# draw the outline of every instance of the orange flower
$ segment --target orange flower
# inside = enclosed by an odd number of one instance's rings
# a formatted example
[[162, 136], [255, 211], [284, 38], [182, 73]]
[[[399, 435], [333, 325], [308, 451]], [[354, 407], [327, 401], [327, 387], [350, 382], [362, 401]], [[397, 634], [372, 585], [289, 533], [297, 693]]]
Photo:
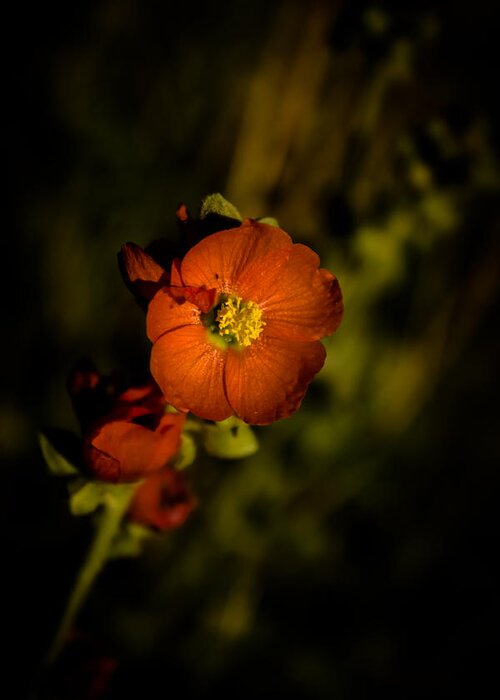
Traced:
[[196, 505], [196, 501], [186, 484], [182, 473], [167, 467], [147, 478], [137, 489], [134, 495], [128, 517], [134, 522], [153, 527], [161, 531], [166, 531], [182, 526]]
[[220, 421], [234, 414], [250, 424], [266, 424], [290, 415], [299, 407], [308, 384], [324, 363], [325, 351], [319, 340], [335, 331], [341, 321], [343, 310], [341, 291], [334, 275], [319, 266], [319, 258], [310, 248], [296, 243], [281, 229], [247, 219], [241, 226], [210, 235], [191, 248], [181, 261], [173, 261], [169, 284], [157, 291], [149, 304], [147, 319], [147, 333], [152, 342], [151, 371], [169, 403], [184, 412], [190, 411], [201, 418]]
[[78, 367], [70, 379], [70, 390], [75, 408], [84, 421], [84, 445], [83, 449], [85, 464], [96, 477], [105, 481], [118, 482], [129, 482], [145, 478], [161, 470], [179, 449], [181, 434], [185, 418], [182, 414], [165, 413], [165, 400], [157, 386], [151, 382], [143, 386], [130, 388], [118, 394], [116, 381], [101, 376], [92, 364], [88, 363]]

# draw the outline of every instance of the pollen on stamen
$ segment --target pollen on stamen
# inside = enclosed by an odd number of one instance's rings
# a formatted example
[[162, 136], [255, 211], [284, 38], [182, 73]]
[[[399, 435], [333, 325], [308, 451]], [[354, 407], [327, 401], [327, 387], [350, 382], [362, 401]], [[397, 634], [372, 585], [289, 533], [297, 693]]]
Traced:
[[250, 346], [260, 335], [265, 324], [262, 318], [262, 311], [258, 305], [252, 301], [244, 301], [240, 298], [235, 296], [229, 296], [221, 305], [215, 318], [215, 323], [217, 327], [219, 335], [228, 343], [234, 342], [241, 346], [246, 347]]

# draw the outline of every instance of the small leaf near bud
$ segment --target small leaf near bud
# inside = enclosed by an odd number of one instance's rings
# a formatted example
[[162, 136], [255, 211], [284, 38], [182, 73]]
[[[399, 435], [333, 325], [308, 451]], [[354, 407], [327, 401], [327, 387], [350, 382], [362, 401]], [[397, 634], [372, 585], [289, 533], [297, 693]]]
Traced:
[[239, 223], [243, 220], [241, 215], [235, 206], [229, 202], [219, 193], [215, 193], [210, 195], [209, 195], [203, 199], [200, 212], [200, 219], [204, 220], [207, 216], [212, 215], [233, 219]]
[[59, 452], [53, 444], [44, 433], [39, 433], [39, 442], [42, 453], [46, 463], [51, 473], [56, 476], [75, 476], [79, 474], [77, 467], [75, 466]]
[[258, 222], [264, 224], [271, 225], [269, 226], [279, 227], [279, 224], [276, 218], [272, 217], [264, 217], [257, 219]]

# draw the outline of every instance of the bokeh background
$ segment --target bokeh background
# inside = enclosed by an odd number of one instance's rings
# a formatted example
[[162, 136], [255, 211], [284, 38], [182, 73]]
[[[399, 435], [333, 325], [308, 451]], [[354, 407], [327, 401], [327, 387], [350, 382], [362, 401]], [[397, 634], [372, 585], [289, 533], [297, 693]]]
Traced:
[[[486, 0], [457, 3], [220, 1], [202, 4], [104, 0], [11, 7], [5, 17], [3, 139], [8, 184], [3, 231], [3, 317], [0, 413], [4, 578], [8, 585], [3, 626], [14, 686], [8, 697], [83, 698], [165, 697], [179, 691], [185, 699], [231, 696], [352, 700], [379, 692], [391, 698], [479, 697], [494, 674], [498, 614], [493, 572], [497, 556], [498, 379], [494, 371], [499, 349], [498, 320], [500, 193], [498, 82], [493, 66], [499, 28], [498, 7]], [[36, 443], [37, 430], [49, 425], [78, 430], [65, 390], [67, 373], [82, 355], [92, 356], [104, 373], [118, 367], [134, 380], [146, 374], [149, 354], [142, 313], [122, 283], [115, 259], [121, 242], [177, 238], [174, 211], [181, 200], [195, 213], [204, 194], [220, 191], [247, 217], [274, 216], [294, 238], [315, 248], [340, 281], [345, 297], [345, 318], [338, 333], [326, 341], [328, 360], [296, 416], [257, 431], [262, 448], [254, 457], [237, 462], [200, 459], [189, 472], [201, 505], [183, 529], [148, 544], [142, 558], [110, 563], [81, 614], [80, 627], [93, 652], [108, 659], [109, 680], [90, 692], [73, 669], [71, 692], [59, 679], [43, 692], [33, 691], [40, 663], [92, 533], [91, 521], [69, 516], [63, 487], [48, 476]]]

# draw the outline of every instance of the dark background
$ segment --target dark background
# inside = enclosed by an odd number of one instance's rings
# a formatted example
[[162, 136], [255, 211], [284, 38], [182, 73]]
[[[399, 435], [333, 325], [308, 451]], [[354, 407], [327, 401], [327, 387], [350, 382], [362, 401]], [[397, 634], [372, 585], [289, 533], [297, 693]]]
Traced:
[[134, 380], [146, 374], [149, 351], [142, 314], [120, 280], [115, 255], [123, 241], [142, 243], [177, 235], [173, 212], [182, 200], [195, 212], [204, 194], [219, 190], [246, 216], [274, 216], [296, 240], [311, 245], [340, 280], [347, 305], [339, 333], [325, 342], [330, 356], [296, 416], [258, 431], [262, 450], [247, 461], [221, 463], [201, 455], [190, 476], [201, 505], [184, 528], [148, 545], [142, 558], [109, 563], [79, 619], [92, 653], [112, 658], [113, 673], [100, 694], [107, 699], [181, 692], [186, 697], [364, 698], [376, 691], [390, 697], [477, 697], [495, 677], [498, 599], [492, 571], [497, 557], [498, 381], [497, 377], [500, 198], [498, 79], [493, 67], [499, 30], [498, 9], [484, 0], [472, 3], [218, 2], [202, 5], [105, 1], [10, 6], [3, 20], [3, 163], [7, 182], [2, 241], [3, 317], [0, 414], [2, 473], [4, 630], [14, 697], [91, 698], [77, 674], [65, 685], [72, 661], [63, 659], [50, 682], [39, 678], [39, 667], [93, 530], [91, 522], [68, 515], [64, 486], [48, 477], [35, 438], [45, 425], [78, 430], [65, 391], [66, 375], [80, 355], [91, 355], [105, 373], [117, 367]]

